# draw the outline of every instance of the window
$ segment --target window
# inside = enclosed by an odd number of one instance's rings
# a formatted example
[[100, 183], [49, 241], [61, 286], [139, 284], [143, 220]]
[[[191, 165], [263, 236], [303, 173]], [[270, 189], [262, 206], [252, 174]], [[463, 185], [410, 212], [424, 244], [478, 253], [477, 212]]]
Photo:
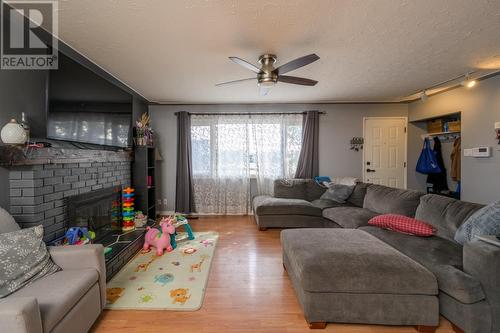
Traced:
[[[272, 191], [272, 182], [278, 178], [290, 178], [294, 176], [301, 147], [302, 135], [302, 114], [266, 115], [221, 115], [193, 115], [191, 121], [193, 176], [195, 191], [195, 202], [198, 212], [205, 213], [203, 207], [211, 212], [224, 213], [219, 211], [221, 205], [225, 210], [223, 202], [235, 201], [233, 197], [228, 200], [226, 187], [231, 186], [232, 196], [240, 199], [236, 206], [245, 206], [245, 209], [235, 209], [235, 211], [248, 211], [250, 192], [250, 179], [255, 179], [259, 194], [266, 194]], [[210, 196], [219, 203], [212, 202], [204, 204], [212, 200]], [[237, 195], [233, 192], [239, 187]]]

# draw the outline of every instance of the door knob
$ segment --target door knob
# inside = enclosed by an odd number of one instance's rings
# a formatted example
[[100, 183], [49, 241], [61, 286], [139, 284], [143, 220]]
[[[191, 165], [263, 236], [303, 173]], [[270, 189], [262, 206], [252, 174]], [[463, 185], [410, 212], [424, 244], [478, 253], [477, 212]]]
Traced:
[[376, 172], [376, 170], [371, 169], [367, 168], [369, 169], [366, 169], [366, 172]]

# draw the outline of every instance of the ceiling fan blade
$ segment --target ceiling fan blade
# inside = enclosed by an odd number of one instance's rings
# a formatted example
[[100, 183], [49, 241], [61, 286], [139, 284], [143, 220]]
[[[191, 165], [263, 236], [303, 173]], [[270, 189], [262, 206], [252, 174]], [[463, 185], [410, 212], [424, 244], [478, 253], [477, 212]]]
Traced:
[[279, 74], [284, 74], [286, 73], [307, 65], [311, 63], [320, 59], [320, 57], [313, 53], [296, 59], [291, 61], [276, 68], [274, 72], [278, 73]]
[[256, 80], [256, 78], [254, 77], [250, 78], [240, 79], [237, 80], [229, 81], [215, 84], [215, 86], [219, 86], [231, 84], [240, 82], [252, 80]]
[[236, 57], [230, 57], [228, 58], [237, 64], [242, 66], [256, 73], [260, 73], [260, 69], [252, 64], [240, 58]]
[[293, 84], [309, 86], [313, 86], [317, 84], [319, 82], [317, 81], [305, 78], [298, 77], [292, 76], [279, 75], [278, 77], [278, 81], [281, 82]]
[[269, 87], [264, 87], [260, 85], [259, 86], [259, 96], [266, 96], [269, 92], [272, 89]]

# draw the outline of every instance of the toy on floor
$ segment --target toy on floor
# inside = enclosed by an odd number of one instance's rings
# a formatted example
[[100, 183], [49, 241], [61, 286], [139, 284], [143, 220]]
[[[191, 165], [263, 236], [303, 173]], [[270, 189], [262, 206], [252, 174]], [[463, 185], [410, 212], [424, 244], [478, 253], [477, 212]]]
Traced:
[[163, 218], [160, 224], [161, 230], [156, 228], [146, 227], [147, 231], [145, 236], [145, 240], [143, 250], [148, 250], [151, 246], [156, 247], [157, 255], [161, 256], [165, 248], [167, 252], [173, 251], [173, 247], [171, 244], [171, 235], [175, 233], [175, 228], [170, 218]]
[[182, 241], [187, 239], [192, 240], [195, 238], [191, 227], [189, 224], [187, 219], [185, 215], [181, 214], [175, 214], [169, 218], [175, 222], [173, 224], [176, 229], [183, 225], [185, 231], [187, 235], [182, 237], [178, 237], [177, 232], [176, 230], [175, 232], [175, 233], [171, 235], [171, 239], [170, 242], [174, 250], [177, 246], [177, 242]]
[[130, 231], [135, 229], [135, 225], [134, 221], [135, 217], [134, 208], [134, 189], [129, 187], [122, 190], [122, 220], [123, 218], [122, 227], [122, 231]]
[[95, 234], [93, 231], [89, 231], [86, 227], [72, 227], [67, 230], [65, 236], [64, 244], [67, 245], [82, 245], [90, 243], [95, 238]]
[[136, 228], [140, 228], [145, 226], [143, 225], [146, 225], [148, 218], [147, 216], [142, 213], [142, 211], [136, 211], [135, 214], [134, 223]]

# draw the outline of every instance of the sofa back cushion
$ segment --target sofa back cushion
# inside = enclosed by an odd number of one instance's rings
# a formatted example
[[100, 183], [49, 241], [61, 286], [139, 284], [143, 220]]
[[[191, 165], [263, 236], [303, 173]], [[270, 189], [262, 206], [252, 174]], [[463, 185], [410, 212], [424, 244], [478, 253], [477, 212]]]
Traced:
[[20, 229], [19, 225], [15, 222], [14, 218], [4, 209], [0, 206], [0, 234], [15, 231]]
[[278, 198], [291, 199], [298, 199], [307, 200], [306, 191], [308, 180], [306, 179], [278, 179], [274, 181], [274, 197]]
[[326, 192], [327, 188], [323, 185], [319, 185], [316, 181], [312, 179], [308, 179], [306, 185], [306, 196], [308, 201], [313, 201], [321, 198], [322, 195]]
[[347, 202], [355, 206], [359, 207], [363, 207], [364, 200], [367, 190], [367, 188], [372, 184], [360, 182], [357, 182], [350, 197], [347, 200]]
[[416, 212], [416, 218], [424, 221], [434, 226], [437, 230], [436, 235], [449, 240], [454, 241], [454, 237], [457, 230], [465, 221], [470, 216], [479, 209], [483, 207], [483, 205], [471, 203], [433, 194], [429, 194], [421, 197], [419, 205]]
[[397, 189], [379, 185], [372, 185], [367, 188], [364, 200], [363, 207], [380, 214], [398, 214], [414, 218], [417, 207], [420, 202], [420, 197], [425, 194], [418, 191]]

